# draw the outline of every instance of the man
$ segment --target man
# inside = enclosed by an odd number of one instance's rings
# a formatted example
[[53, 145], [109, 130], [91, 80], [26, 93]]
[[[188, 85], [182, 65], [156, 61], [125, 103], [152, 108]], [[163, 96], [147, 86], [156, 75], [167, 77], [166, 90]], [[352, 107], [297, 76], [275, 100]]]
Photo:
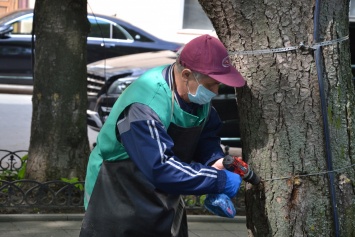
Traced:
[[241, 183], [240, 176], [223, 169], [222, 161], [224, 154], [220, 144], [220, 138], [216, 135], [222, 123], [210, 103], [211, 99], [218, 94], [218, 88], [220, 83], [235, 87], [241, 87], [246, 83], [239, 72], [230, 65], [228, 54], [222, 43], [217, 39], [208, 35], [203, 35], [187, 43], [178, 56], [176, 63], [151, 69], [129, 86], [117, 100], [98, 136], [96, 145], [89, 158], [85, 187], [85, 213], [80, 236], [127, 236], [131, 237], [140, 236], [164, 237], [177, 236], [188, 236], [186, 214], [180, 194], [198, 195], [212, 193], [223, 193], [231, 197], [235, 196]]

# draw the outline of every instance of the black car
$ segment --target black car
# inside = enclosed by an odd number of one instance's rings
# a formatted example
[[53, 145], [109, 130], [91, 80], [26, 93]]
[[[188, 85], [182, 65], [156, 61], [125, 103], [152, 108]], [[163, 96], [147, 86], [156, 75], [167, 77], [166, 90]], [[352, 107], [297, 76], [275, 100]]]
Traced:
[[[91, 29], [87, 41], [87, 63], [89, 63], [108, 58], [125, 55], [145, 52], [165, 50], [177, 51], [183, 44], [163, 40], [156, 37], [129, 23], [114, 17], [97, 14], [88, 14], [88, 19], [91, 25]], [[0, 83], [29, 85], [33, 84], [32, 77], [32, 65], [31, 61], [32, 51], [32, 31], [33, 9], [15, 11], [2, 16], [0, 19]]]
[[[151, 52], [119, 57], [92, 63], [87, 66], [88, 78], [88, 84], [87, 89], [88, 93], [89, 107], [87, 111], [87, 120], [89, 127], [97, 131], [101, 128], [110, 112], [113, 105], [122, 92], [126, 88], [135, 80], [147, 70], [160, 65], [169, 64], [173, 63], [176, 59], [176, 53], [169, 51], [161, 51], [159, 52]], [[234, 88], [223, 85], [219, 87], [219, 95], [213, 98], [212, 103], [219, 115], [223, 123], [220, 133], [222, 144], [232, 147], [241, 147], [238, 113], [235, 95]]]

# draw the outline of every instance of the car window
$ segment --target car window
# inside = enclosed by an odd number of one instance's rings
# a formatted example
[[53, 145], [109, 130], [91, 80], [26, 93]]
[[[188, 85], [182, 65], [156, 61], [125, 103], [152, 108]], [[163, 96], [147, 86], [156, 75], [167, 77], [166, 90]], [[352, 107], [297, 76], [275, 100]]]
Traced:
[[133, 37], [135, 41], [144, 42], [153, 42], [155, 41], [149, 38], [144, 35], [143, 35], [132, 29], [125, 27], [125, 30]]
[[11, 34], [18, 34], [16, 35], [23, 34], [31, 34], [32, 30], [32, 24], [33, 18], [32, 16], [28, 16], [28, 17], [22, 19], [11, 24], [13, 26], [13, 30]]
[[[19, 17], [23, 16], [24, 13], [21, 11], [17, 12], [12, 12], [4, 13], [4, 14], [0, 16], [1, 17], [0, 21], [0, 25], [7, 24], [5, 23], [11, 22], [15, 19], [17, 19]], [[34, 15], [31, 13], [29, 13], [30, 16]]]
[[88, 36], [90, 37], [103, 38], [107, 38], [123, 40], [133, 40], [133, 39], [126, 30], [125, 30], [120, 26], [112, 22], [104, 20], [98, 18], [88, 17], [89, 21], [91, 25], [91, 27], [90, 32]]

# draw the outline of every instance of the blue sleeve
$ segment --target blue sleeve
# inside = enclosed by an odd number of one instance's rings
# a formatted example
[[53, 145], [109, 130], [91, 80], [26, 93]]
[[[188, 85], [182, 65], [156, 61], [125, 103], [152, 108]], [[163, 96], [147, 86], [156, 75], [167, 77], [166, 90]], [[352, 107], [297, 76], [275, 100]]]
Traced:
[[221, 158], [225, 156], [221, 145], [220, 138], [217, 134], [221, 128], [222, 123], [218, 114], [214, 107], [211, 107], [211, 109], [208, 120], [207, 120], [200, 137], [196, 151], [195, 156], [195, 161], [208, 165]]
[[210, 193], [220, 193], [225, 189], [226, 177], [224, 171], [220, 171], [208, 166], [195, 162], [190, 164], [180, 161], [178, 157], [174, 156], [172, 149], [174, 144], [171, 138], [167, 133], [165, 128], [159, 119], [156, 113], [147, 106], [137, 103], [130, 106], [128, 110], [124, 112], [124, 117], [118, 121], [117, 126], [121, 137], [121, 141], [130, 157], [140, 170], [155, 187], [167, 193], [176, 194], [185, 194], [198, 195]]

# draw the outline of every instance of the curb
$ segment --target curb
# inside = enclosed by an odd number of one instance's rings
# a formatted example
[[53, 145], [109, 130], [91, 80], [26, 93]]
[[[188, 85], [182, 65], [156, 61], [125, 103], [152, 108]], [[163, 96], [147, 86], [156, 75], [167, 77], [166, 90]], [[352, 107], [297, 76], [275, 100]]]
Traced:
[[246, 216], [236, 216], [233, 218], [228, 218], [211, 215], [187, 215], [187, 221], [190, 222], [204, 222], [209, 223], [207, 222], [212, 222], [217, 223], [215, 222], [232, 223], [246, 223]]
[[80, 221], [84, 218], [84, 214], [0, 214], [0, 222], [10, 222], [31, 221]]
[[[0, 222], [11, 222], [32, 221], [82, 221], [84, 214], [0, 214]], [[246, 216], [236, 216], [233, 218], [225, 218], [216, 216], [200, 215], [187, 215], [188, 222], [202, 222], [209, 223], [207, 222], [241, 223], [246, 223]]]

